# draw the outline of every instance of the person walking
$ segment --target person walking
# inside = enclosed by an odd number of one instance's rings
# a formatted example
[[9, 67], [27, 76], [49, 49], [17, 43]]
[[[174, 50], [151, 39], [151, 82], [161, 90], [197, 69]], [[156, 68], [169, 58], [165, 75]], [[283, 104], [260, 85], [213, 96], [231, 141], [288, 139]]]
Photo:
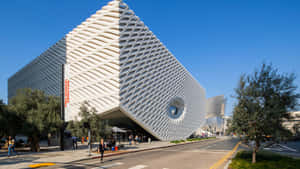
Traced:
[[135, 144], [139, 143], [138, 142], [138, 135], [136, 135], [134, 141], [135, 139]]
[[74, 152], [77, 148], [77, 138], [78, 137], [74, 136], [72, 138], [72, 148]]
[[8, 157], [12, 156], [11, 155], [12, 149], [13, 148], [13, 144], [11, 136], [9, 136], [8, 141]]
[[132, 137], [130, 134], [128, 140], [129, 141], [129, 145], [131, 145]]
[[98, 153], [102, 154], [101, 155], [100, 159], [102, 164], [103, 162], [103, 157], [105, 149], [104, 140], [102, 139], [101, 138], [100, 143], [98, 149]]
[[16, 144], [15, 139], [12, 138], [12, 152], [14, 152], [17, 156], [17, 152], [15, 150]]

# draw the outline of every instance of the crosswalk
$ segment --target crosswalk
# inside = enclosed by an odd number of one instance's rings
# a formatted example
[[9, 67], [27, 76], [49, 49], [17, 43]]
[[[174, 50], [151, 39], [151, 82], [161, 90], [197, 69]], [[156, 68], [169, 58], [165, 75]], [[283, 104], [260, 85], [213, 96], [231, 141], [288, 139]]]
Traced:
[[106, 165], [98, 167], [91, 168], [94, 169], [107, 169], [113, 167], [119, 166], [125, 164], [121, 162], [117, 162], [117, 163]]
[[[105, 165], [91, 168], [92, 169], [107, 169], [116, 167], [124, 165], [124, 163], [122, 162], [116, 162], [114, 163]], [[145, 169], [149, 167], [150, 166], [140, 164], [138, 165], [132, 166], [127, 169]], [[85, 163], [85, 165], [91, 165], [99, 163], [99, 161], [93, 161]], [[170, 169], [168, 168], [161, 168], [164, 169]], [[82, 164], [81, 166], [83, 166]]]
[[142, 169], [148, 167], [145, 165], [139, 165], [135, 166], [128, 169]]

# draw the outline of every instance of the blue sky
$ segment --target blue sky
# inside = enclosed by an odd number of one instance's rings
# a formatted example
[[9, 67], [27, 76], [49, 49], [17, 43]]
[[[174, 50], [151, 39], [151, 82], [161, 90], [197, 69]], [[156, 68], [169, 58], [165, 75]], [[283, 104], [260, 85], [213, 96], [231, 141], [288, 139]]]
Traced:
[[[124, 0], [154, 33], [194, 76], [206, 90], [208, 97], [224, 94], [228, 99], [226, 111], [230, 114], [235, 100], [230, 96], [234, 94], [233, 90], [237, 85], [239, 77], [242, 73], [250, 73], [263, 62], [272, 63], [282, 72], [294, 72], [298, 77], [296, 84], [300, 87], [300, 0], [294, 0], [194, 0]], [[0, 7], [0, 14], [1, 18], [0, 27], [0, 99], [7, 101], [7, 79], [17, 71], [36, 57], [108, 2], [107, 0], [2, 0]]]

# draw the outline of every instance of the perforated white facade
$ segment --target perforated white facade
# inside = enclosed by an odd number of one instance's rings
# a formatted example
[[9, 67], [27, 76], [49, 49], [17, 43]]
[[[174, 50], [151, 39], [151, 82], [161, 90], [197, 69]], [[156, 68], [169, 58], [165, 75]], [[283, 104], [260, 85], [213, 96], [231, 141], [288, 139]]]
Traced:
[[[66, 112], [66, 120], [73, 120], [78, 114], [80, 105], [87, 100], [91, 106], [96, 108], [99, 115], [121, 111], [128, 117], [160, 140], [169, 140], [182, 139], [191, 135], [205, 120], [206, 102], [205, 91], [202, 87], [134, 13], [126, 4], [119, 0], [114, 0], [97, 12], [68, 34], [60, 41], [24, 68], [9, 79], [9, 97], [13, 96], [17, 88], [34, 88], [43, 90], [52, 95], [60, 95], [61, 64], [66, 64], [65, 79], [69, 81], [70, 100]], [[36, 76], [29, 76], [33, 71]]]

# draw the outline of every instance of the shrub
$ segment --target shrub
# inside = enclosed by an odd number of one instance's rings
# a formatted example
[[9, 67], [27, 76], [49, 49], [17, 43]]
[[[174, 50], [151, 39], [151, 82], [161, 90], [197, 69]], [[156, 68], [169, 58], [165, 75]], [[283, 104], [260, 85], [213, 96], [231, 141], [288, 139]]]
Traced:
[[237, 153], [236, 157], [233, 159], [231, 165], [230, 163], [229, 169], [298, 169], [300, 165], [300, 159], [295, 159], [285, 156], [269, 152], [262, 151], [257, 153], [257, 163], [253, 164], [252, 163], [252, 152], [250, 151], [242, 151]]

